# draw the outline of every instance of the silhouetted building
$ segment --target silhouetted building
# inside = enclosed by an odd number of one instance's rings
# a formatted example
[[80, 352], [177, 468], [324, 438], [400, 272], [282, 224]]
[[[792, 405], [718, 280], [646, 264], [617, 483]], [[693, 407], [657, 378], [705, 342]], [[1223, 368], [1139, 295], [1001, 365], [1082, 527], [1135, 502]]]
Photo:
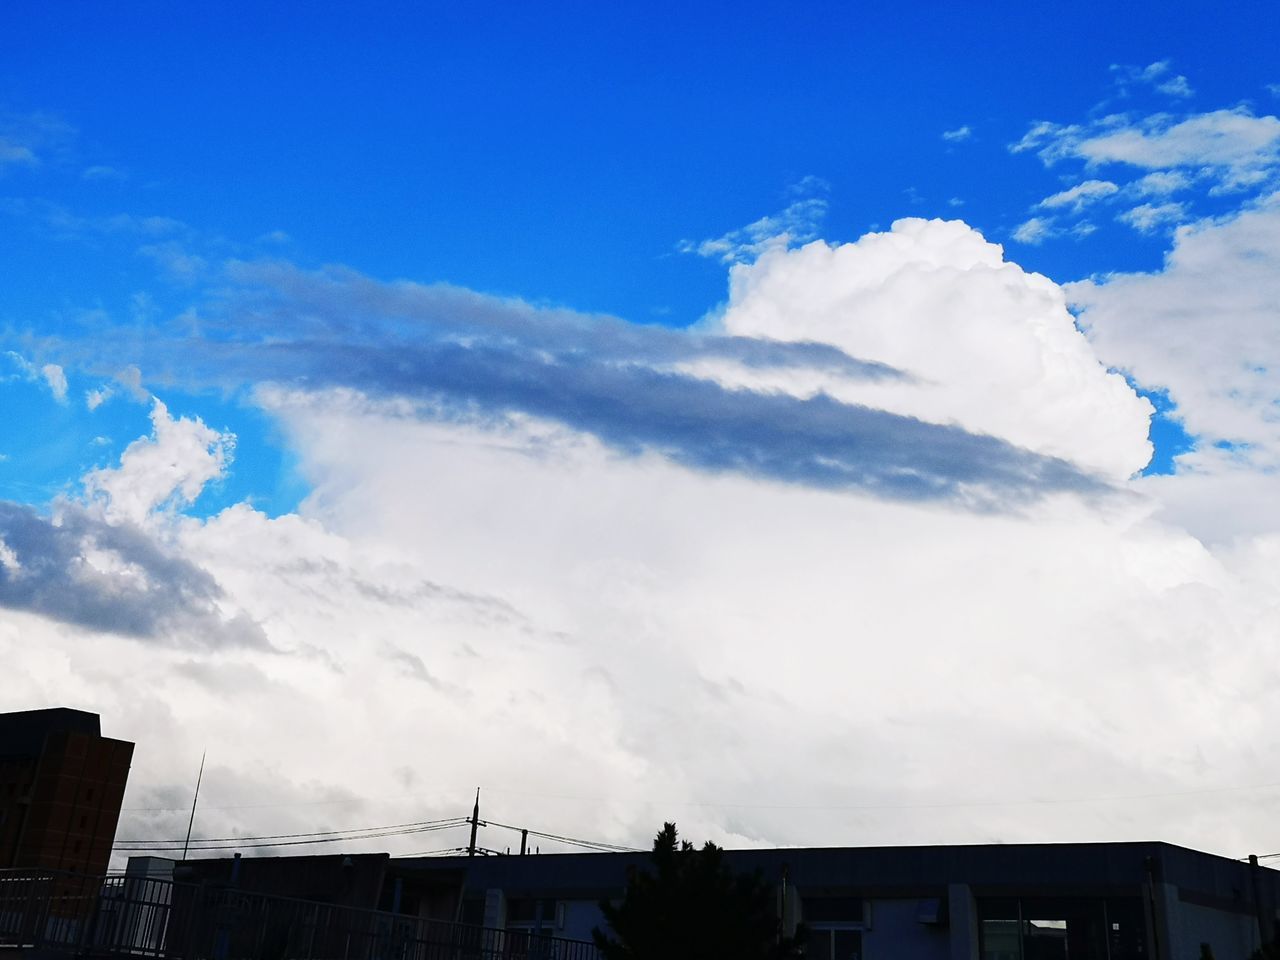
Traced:
[[101, 737], [99, 715], [65, 707], [0, 714], [0, 866], [102, 874], [107, 870], [132, 757], [134, 743]]
[[[1180, 960], [1199, 957], [1204, 943], [1219, 960], [1244, 960], [1261, 944], [1275, 939], [1280, 872], [1160, 842], [729, 850], [724, 861], [736, 871], [757, 871], [776, 888], [780, 924], [787, 929], [802, 920], [810, 930], [807, 960]], [[587, 939], [604, 922], [598, 901], [622, 896], [629, 870], [649, 868], [648, 854], [588, 853], [471, 857], [387, 858], [380, 863], [372, 857], [244, 858], [240, 882], [255, 889], [391, 911], [423, 920], [457, 920], [522, 935]], [[199, 861], [198, 875], [228, 879], [233, 863]], [[297, 867], [312, 870], [318, 860], [332, 861], [314, 874], [313, 890], [299, 888]], [[376, 892], [370, 882], [381, 872], [381, 889]]]

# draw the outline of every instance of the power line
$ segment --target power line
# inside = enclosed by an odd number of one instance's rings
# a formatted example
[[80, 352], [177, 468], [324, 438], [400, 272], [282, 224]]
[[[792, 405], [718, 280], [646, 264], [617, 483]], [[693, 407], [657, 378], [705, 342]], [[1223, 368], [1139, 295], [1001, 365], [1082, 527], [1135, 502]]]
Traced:
[[[340, 842], [420, 834], [455, 828], [467, 823], [461, 818], [447, 821], [425, 822], [415, 825], [401, 825], [398, 829], [378, 828], [366, 828], [361, 831], [334, 831], [321, 834], [307, 834], [222, 838], [201, 838], [196, 840], [190, 849], [207, 850], [284, 846]], [[182, 849], [182, 841], [168, 840], [125, 840], [116, 844], [113, 849], [120, 851], [151, 852]], [[287, 837], [307, 838], [303, 839], [284, 839]]]
[[[458, 826], [456, 824], [449, 827], [431, 827], [408, 831], [396, 831], [355, 836], [334, 837], [306, 840], [256, 842], [213, 845], [190, 845], [189, 850], [211, 850], [232, 851], [240, 849], [267, 848], [301, 845], [342, 842], [421, 834]], [[127, 852], [150, 853], [183, 850], [183, 845], [165, 846], [133, 846], [115, 845], [112, 850]]]
[[[196, 842], [203, 843], [251, 840], [288, 839], [328, 836], [339, 834], [354, 834], [375, 831], [395, 830], [403, 828], [412, 828], [442, 824], [452, 825], [466, 822], [466, 818], [445, 818], [437, 820], [420, 821], [389, 825], [384, 825], [359, 828], [350, 828], [279, 835], [246, 836], [222, 838], [195, 838]], [[173, 840], [121, 840], [120, 843], [176, 843], [181, 841]]]
[[526, 832], [530, 836], [546, 839], [577, 846], [600, 852], [642, 852], [637, 848], [617, 845], [609, 843], [574, 838], [488, 820], [481, 823], [520, 832]]

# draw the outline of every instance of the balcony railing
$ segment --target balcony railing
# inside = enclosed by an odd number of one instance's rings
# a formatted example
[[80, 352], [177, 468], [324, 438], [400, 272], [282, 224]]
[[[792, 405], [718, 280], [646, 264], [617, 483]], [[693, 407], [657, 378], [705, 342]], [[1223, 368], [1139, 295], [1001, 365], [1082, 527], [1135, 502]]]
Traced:
[[0, 945], [81, 956], [159, 958], [166, 960], [581, 960], [599, 960], [598, 950], [589, 942], [461, 924], [240, 891], [232, 887], [131, 876], [94, 877], [53, 872], [0, 870]]

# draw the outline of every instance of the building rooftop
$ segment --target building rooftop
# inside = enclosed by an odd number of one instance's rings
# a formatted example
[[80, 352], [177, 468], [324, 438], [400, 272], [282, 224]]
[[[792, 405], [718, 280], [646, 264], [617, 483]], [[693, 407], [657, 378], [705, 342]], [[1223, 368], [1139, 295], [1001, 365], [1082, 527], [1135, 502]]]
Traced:
[[95, 736], [102, 736], [99, 714], [65, 707], [52, 708], [0, 713], [0, 755], [17, 756], [33, 756], [41, 753], [48, 733], [65, 731]]

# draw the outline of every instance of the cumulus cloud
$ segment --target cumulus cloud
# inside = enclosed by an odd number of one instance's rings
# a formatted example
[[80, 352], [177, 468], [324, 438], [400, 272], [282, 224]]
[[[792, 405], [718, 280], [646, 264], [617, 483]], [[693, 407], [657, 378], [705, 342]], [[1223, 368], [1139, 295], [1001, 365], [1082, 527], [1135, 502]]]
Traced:
[[1001, 249], [961, 222], [899, 220], [887, 233], [869, 234], [854, 243], [832, 246], [818, 242], [793, 251], [778, 251], [731, 271], [730, 300], [721, 320], [724, 331], [739, 337], [828, 342], [851, 354], [887, 364], [911, 376], [877, 383], [842, 383], [826, 378], [804, 380], [789, 373], [763, 380], [770, 386], [823, 391], [835, 397], [935, 423], [952, 423], [974, 433], [998, 437], [1023, 448], [1083, 466], [1119, 480], [1144, 467], [1151, 453], [1146, 437], [1151, 408], [1123, 380], [1100, 365], [1068, 312], [1059, 286], [1004, 259]]
[[118, 466], [90, 471], [84, 478], [84, 487], [89, 498], [100, 504], [108, 520], [143, 524], [159, 511], [173, 511], [194, 501], [207, 484], [221, 476], [230, 462], [234, 448], [234, 436], [213, 430], [196, 418], [172, 418], [161, 400], [155, 399], [151, 415], [153, 436], [140, 438], [127, 447]]
[[[263, 383], [253, 395], [282, 428], [312, 490], [296, 513], [272, 519], [242, 503], [202, 521], [179, 512], [227, 462], [222, 435], [155, 405], [152, 437], [85, 484], [97, 506], [76, 508], [109, 537], [128, 530], [194, 570], [196, 609], [258, 625], [262, 644], [144, 644], [15, 598], [0, 617], [0, 659], [12, 675], [0, 702], [16, 709], [42, 697], [102, 710], [115, 734], [140, 741], [122, 834], [182, 836], [193, 760], [208, 745], [212, 762], [196, 833], [320, 829], [465, 813], [477, 783], [494, 818], [641, 845], [660, 819], [677, 818], [688, 832], [737, 845], [1131, 838], [1136, 831], [1210, 849], [1243, 850], [1268, 822], [1258, 790], [1195, 800], [1194, 789], [1257, 784], [1257, 756], [1273, 753], [1275, 538], [1213, 548], [1153, 515], [1164, 493], [1123, 479], [1146, 462], [1149, 408], [1109, 366], [1128, 368], [1106, 312], [1076, 288], [1093, 345], [1078, 332], [1059, 286], [1006, 260], [1001, 249], [964, 224], [909, 219], [854, 243], [777, 248], [732, 269], [726, 309], [692, 333], [645, 328], [461, 291], [274, 264], [236, 264], [213, 338], [149, 342], [147, 373], [191, 385]], [[1222, 267], [1221, 251], [1195, 254], [1192, 233], [1180, 234], [1177, 261], [1207, 271]], [[963, 510], [973, 487], [1018, 500], [1017, 511]], [[0, 570], [21, 569], [43, 554], [5, 537]], [[1097, 475], [1138, 495], [1079, 498]], [[1240, 255], [1278, 245], [1256, 224]], [[901, 493], [894, 483], [946, 489], [944, 498]], [[93, 344], [96, 363], [121, 367], [111, 345]], [[449, 730], [423, 760], [423, 735]], [[1055, 796], [1052, 818], [1034, 799]]]
[[[205, 829], [278, 831], [298, 822], [338, 826], [397, 821], [405, 809], [455, 816], [479, 783], [492, 816], [516, 807], [523, 822], [619, 842], [643, 843], [655, 818], [676, 817], [693, 832], [736, 844], [1125, 838], [1141, 827], [1177, 842], [1235, 850], [1266, 818], [1248, 794], [1207, 805], [1149, 796], [1214, 784], [1252, 784], [1255, 751], [1273, 749], [1277, 738], [1262, 718], [1275, 672], [1255, 659], [1271, 643], [1266, 608], [1247, 586], [1251, 561], [1214, 557], [1193, 539], [1145, 518], [1145, 505], [1056, 499], [1017, 516], [996, 516], [777, 485], [684, 469], [659, 457], [619, 458], [588, 435], [544, 432], [535, 425], [427, 422], [350, 394], [276, 390], [261, 395], [317, 482], [300, 515], [270, 519], [242, 504], [182, 529], [182, 547], [292, 658], [246, 648], [220, 655], [178, 650], [145, 660], [109, 642], [99, 657], [38, 665], [43, 678], [73, 692], [92, 686], [91, 703], [113, 716], [113, 730], [143, 743], [128, 806], [178, 808], [128, 813], [124, 824], [182, 836], [184, 762], [206, 744], [214, 758]], [[43, 657], [77, 649], [73, 639], [35, 624]], [[424, 765], [420, 738], [429, 729], [449, 729]], [[1029, 798], [1055, 795], [1052, 819]], [[1089, 802], [1115, 795], [1148, 795], [1138, 802]], [[14, 650], [0, 622], [0, 656]], [[1143, 676], [1141, 703], [1134, 700], [1133, 674]], [[959, 758], [955, 743], [984, 744]], [[411, 838], [386, 845], [409, 853]]]
[[941, 134], [942, 139], [949, 142], [962, 142], [971, 139], [973, 135], [972, 129], [967, 124], [955, 129], [946, 131]]

